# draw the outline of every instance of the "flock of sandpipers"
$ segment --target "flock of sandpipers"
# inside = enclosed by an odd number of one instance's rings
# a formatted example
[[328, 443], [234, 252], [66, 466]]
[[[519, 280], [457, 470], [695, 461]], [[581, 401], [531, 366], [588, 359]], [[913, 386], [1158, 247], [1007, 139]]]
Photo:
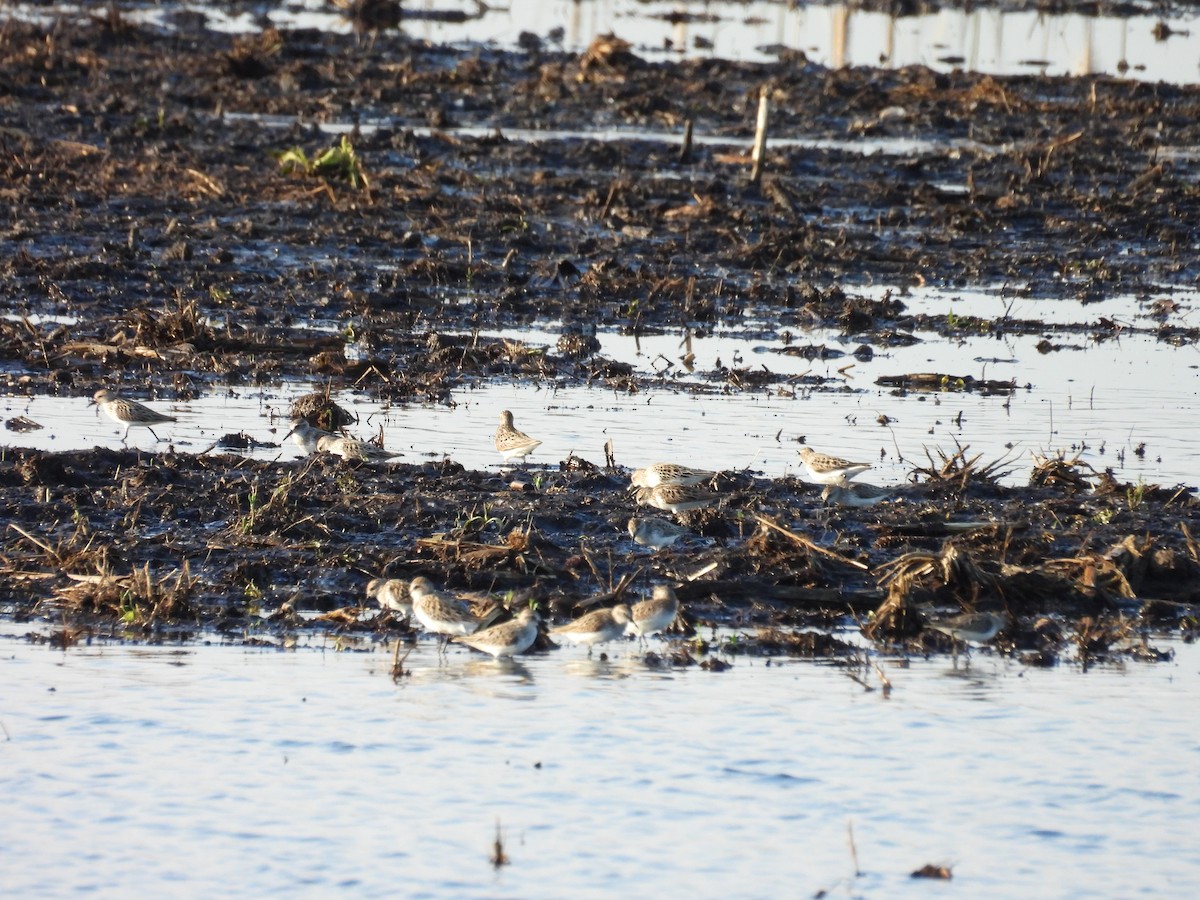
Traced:
[[[506, 610], [484, 597], [454, 594], [439, 589], [421, 575], [410, 582], [400, 579], [372, 579], [366, 591], [382, 608], [415, 618], [425, 630], [442, 638], [442, 647], [451, 639], [498, 658], [518, 655], [533, 645], [539, 633], [539, 616], [533, 608], [524, 608], [511, 620], [493, 624]], [[556, 637], [592, 648], [634, 634], [641, 640], [670, 628], [679, 614], [679, 601], [671, 585], [655, 585], [650, 599], [593, 611], [569, 623], [548, 630]], [[677, 514], [705, 508], [719, 501], [721, 494], [709, 489], [719, 473], [671, 463], [658, 463], [632, 472], [630, 488], [638, 504]], [[822, 454], [803, 446], [798, 454], [812, 480], [823, 485], [823, 501], [850, 506], [870, 506], [890, 497], [892, 490], [851, 480], [874, 466]], [[350, 460], [372, 463], [384, 462], [398, 455], [367, 442], [322, 430], [300, 418], [288, 434], [305, 453], [328, 452]], [[97, 390], [91, 403], [126, 428], [121, 439], [126, 441], [131, 427], [145, 427], [160, 441], [152, 427], [176, 420], [108, 389]], [[962, 643], [987, 643], [1009, 624], [1006, 614], [975, 611], [928, 625]], [[637, 543], [657, 550], [672, 544], [688, 532], [682, 526], [658, 517], [632, 517], [628, 522], [629, 535]], [[501, 411], [493, 443], [505, 461], [522, 460], [543, 443], [514, 427], [511, 411]]]

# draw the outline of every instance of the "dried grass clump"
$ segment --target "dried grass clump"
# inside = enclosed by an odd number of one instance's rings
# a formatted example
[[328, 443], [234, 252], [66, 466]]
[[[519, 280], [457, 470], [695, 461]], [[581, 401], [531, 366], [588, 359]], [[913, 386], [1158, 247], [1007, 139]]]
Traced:
[[[1065, 487], [1073, 492], [1091, 490], [1092, 484], [1091, 477], [1096, 475], [1095, 468], [1081, 461], [1079, 454], [1068, 460], [1064, 451], [1059, 450], [1053, 455], [1032, 452], [1033, 467], [1030, 477], [1030, 484], [1034, 486], [1055, 487]], [[1085, 468], [1091, 475], [1083, 474]]]
[[950, 588], [958, 595], [964, 596], [974, 602], [980, 594], [997, 592], [999, 588], [996, 578], [979, 567], [968, 553], [951, 544], [946, 544], [940, 553], [934, 554], [918, 551], [905, 554], [880, 566], [878, 582], [890, 589], [898, 582], [912, 584], [932, 574], [934, 586]]
[[1013, 469], [1007, 468], [1013, 461], [1008, 454], [989, 463], [981, 464], [982, 454], [967, 458], [968, 446], [959, 445], [956, 440], [957, 451], [949, 456], [939, 448], [935, 449], [939, 460], [934, 459], [928, 448], [923, 448], [930, 465], [924, 467], [918, 466], [913, 469], [913, 474], [926, 477], [932, 485], [946, 487], [958, 493], [964, 492], [970, 484], [981, 484], [993, 488], [999, 480], [1011, 474]]
[[139, 627], [196, 618], [196, 608], [191, 601], [199, 580], [191, 574], [189, 564], [185, 559], [182, 567], [159, 577], [152, 575], [149, 564], [134, 569], [127, 575], [119, 575], [107, 570], [94, 574], [65, 573], [72, 583], [59, 589], [57, 594], [74, 612], [88, 612], [117, 618], [125, 624]]
[[172, 305], [169, 304], [159, 311], [143, 307], [135, 308], [124, 316], [122, 327], [113, 337], [111, 343], [119, 348], [128, 346], [159, 349], [185, 347], [194, 352], [197, 347], [213, 347], [216, 342], [213, 331], [207, 320], [200, 312], [195, 300], [185, 301], [179, 300]]
[[330, 399], [328, 391], [307, 394], [295, 399], [288, 414], [292, 420], [303, 419], [315, 427], [334, 433], [358, 421], [357, 417]]

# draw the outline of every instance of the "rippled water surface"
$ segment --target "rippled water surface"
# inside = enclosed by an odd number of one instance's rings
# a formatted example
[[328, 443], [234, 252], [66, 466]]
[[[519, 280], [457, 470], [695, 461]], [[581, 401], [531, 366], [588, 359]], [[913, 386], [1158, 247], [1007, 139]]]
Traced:
[[[879, 661], [895, 689], [867, 691], [833, 665], [737, 659], [727, 672], [648, 670], [629, 643], [604, 662], [570, 648], [501, 665], [454, 647], [442, 663], [424, 640], [407, 659], [412, 675], [393, 684], [386, 647], [350, 653], [316, 645], [285, 651], [202, 645], [174, 647], [91, 646], [60, 652], [19, 639], [28, 626], [5, 625], [0, 643], [0, 785], [7, 800], [0, 822], [0, 892], [13, 897], [69, 894], [177, 896], [352, 893], [363, 896], [815, 896], [926, 897], [953, 889], [956, 896], [1185, 896], [1199, 883], [1200, 729], [1193, 712], [1200, 683], [1200, 651], [1178, 643], [1170, 663], [1036, 670], [985, 653], [955, 667], [948, 658]], [[944, 887], [908, 877], [926, 862], [953, 866], [954, 880]], [[495, 872], [489, 861], [498, 821], [511, 864]], [[859, 877], [847, 838], [852, 827]]]

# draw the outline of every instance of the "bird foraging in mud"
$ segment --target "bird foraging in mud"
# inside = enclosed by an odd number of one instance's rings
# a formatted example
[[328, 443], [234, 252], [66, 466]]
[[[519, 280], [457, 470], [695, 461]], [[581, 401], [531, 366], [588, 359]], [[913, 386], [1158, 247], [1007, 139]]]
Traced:
[[542, 442], [529, 436], [516, 428], [513, 423], [513, 414], [507, 410], [503, 410], [499, 416], [499, 426], [495, 434], [494, 443], [496, 449], [506, 461], [512, 459], [522, 459], [534, 451]]
[[664, 484], [654, 488], [646, 487], [636, 487], [636, 499], [639, 505], [652, 506], [661, 510], [677, 513], [706, 508], [718, 500], [721, 495], [693, 485]]
[[372, 463], [385, 462], [403, 454], [383, 449], [375, 445], [355, 438], [334, 434], [315, 427], [305, 420], [301, 419], [296, 421], [284, 438], [291, 437], [296, 445], [306, 453], [327, 452], [341, 457], [346, 460]]
[[845, 459], [819, 453], [809, 447], [802, 447], [797, 451], [805, 467], [813, 481], [824, 484], [842, 484], [874, 466], [868, 463], [853, 462]]
[[887, 488], [864, 482], [850, 482], [842, 484], [827, 484], [822, 491], [822, 499], [823, 503], [836, 505], [858, 507], [868, 507], [893, 497], [894, 489]]
[[649, 637], [670, 627], [678, 616], [679, 602], [674, 589], [669, 585], [655, 585], [651, 598], [634, 604], [631, 609], [631, 622], [628, 628], [640, 638]]
[[670, 463], [657, 463], [650, 466], [634, 470], [630, 477], [632, 487], [654, 488], [663, 485], [695, 485], [712, 481], [718, 473], [714, 471], [690, 468], [682, 465]]
[[116, 392], [108, 389], [97, 390], [88, 405], [95, 405], [110, 418], [125, 426], [122, 443], [127, 442], [130, 427], [146, 427], [157, 441], [162, 441], [154, 431], [151, 425], [177, 421], [175, 417], [160, 413], [137, 401], [125, 398]]
[[375, 578], [368, 582], [366, 592], [368, 598], [374, 599], [382, 609], [402, 614], [411, 617], [413, 609], [412, 597], [410, 596], [408, 583], [401, 579], [391, 579]]
[[927, 627], [950, 637], [956, 641], [968, 644], [986, 644], [995, 638], [1008, 624], [1010, 620], [1006, 613], [984, 612], [969, 612], [947, 618], [926, 620]]
[[413, 615], [427, 631], [444, 637], [470, 635], [487, 625], [501, 610], [498, 606], [483, 614], [464, 600], [437, 589], [429, 579], [419, 575], [410, 582], [409, 591], [412, 601]]
[[551, 634], [577, 644], [588, 645], [588, 655], [592, 656], [592, 649], [595, 645], [609, 642], [621, 638], [632, 620], [630, 608], [625, 604], [619, 604], [609, 609], [602, 609], [591, 612], [574, 621], [550, 630]]
[[373, 444], [352, 437], [335, 435], [327, 435], [317, 439], [317, 450], [334, 454], [347, 460], [374, 463], [385, 462], [402, 455], [398, 452], [386, 450]]
[[537, 640], [539, 617], [535, 610], [530, 607], [524, 607], [514, 619], [476, 632], [470, 635], [452, 637], [451, 641], [464, 644], [472, 648], [491, 655], [495, 658], [512, 657], [527, 650]]
[[627, 530], [634, 542], [642, 546], [646, 546], [658, 550], [671, 545], [688, 533], [688, 529], [669, 521], [656, 517], [631, 517], [627, 524]]

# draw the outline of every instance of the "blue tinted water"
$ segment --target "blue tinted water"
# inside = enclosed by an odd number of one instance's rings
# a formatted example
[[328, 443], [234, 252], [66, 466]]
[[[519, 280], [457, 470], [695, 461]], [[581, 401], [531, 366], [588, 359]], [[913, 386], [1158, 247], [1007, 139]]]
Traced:
[[[65, 653], [7, 638], [0, 646], [0, 788], [7, 799], [0, 823], [0, 887], [6, 895], [129, 894], [168, 896], [290, 894], [434, 897], [815, 896], [926, 897], [945, 888], [908, 877], [926, 862], [953, 867], [951, 889], [969, 896], [1183, 896], [1199, 883], [1200, 729], [1194, 715], [1200, 651], [1178, 644], [1175, 662], [1092, 669], [1031, 670], [1005, 659], [977, 654], [968, 670], [944, 658], [882, 664], [895, 690], [868, 692], [832, 665], [739, 660], [725, 673], [647, 671], [628, 645], [606, 663], [570, 649], [499, 665], [455, 647], [443, 663], [424, 641], [407, 661], [413, 675], [393, 684], [387, 651], [341, 653], [305, 646], [291, 652], [213, 646], [76, 648]], [[496, 872], [488, 862], [498, 821], [510, 864]], [[858, 877], [847, 835], [853, 828]]]

